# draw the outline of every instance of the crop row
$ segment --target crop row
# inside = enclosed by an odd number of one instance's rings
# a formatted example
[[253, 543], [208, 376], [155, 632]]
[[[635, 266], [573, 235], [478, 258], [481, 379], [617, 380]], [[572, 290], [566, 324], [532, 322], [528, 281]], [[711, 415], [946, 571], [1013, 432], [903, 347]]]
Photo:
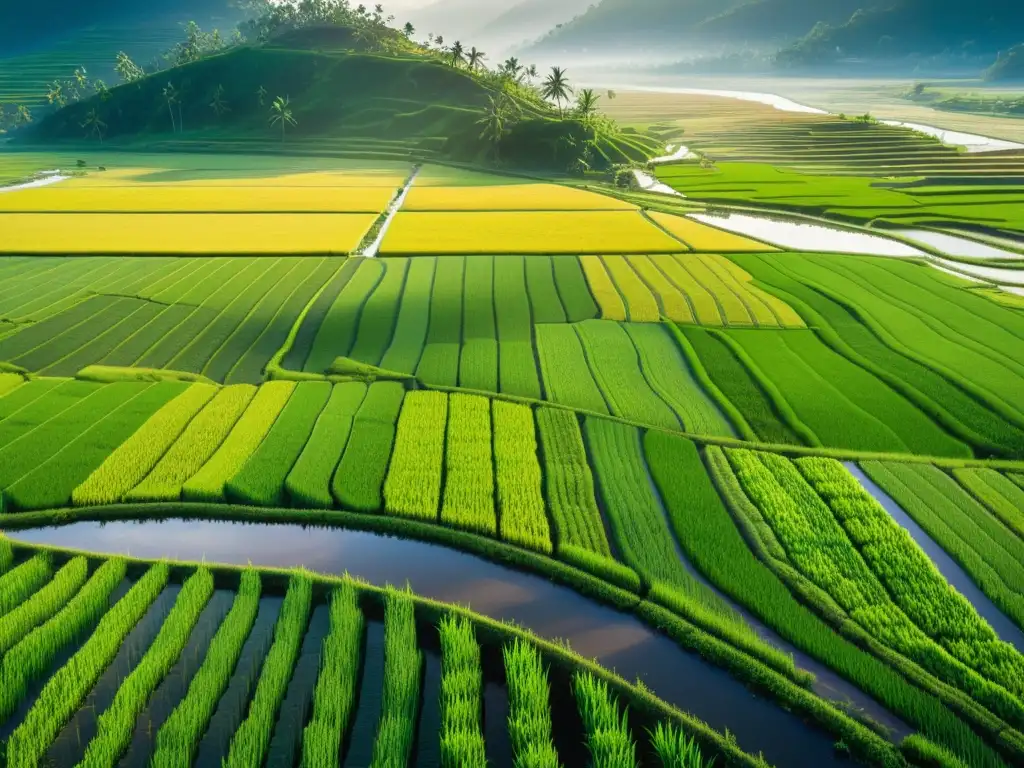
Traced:
[[483, 671], [480, 648], [472, 626], [468, 621], [445, 615], [439, 626], [442, 660], [442, 675], [440, 689], [440, 727], [441, 763], [444, 768], [484, 768], [487, 764], [485, 743], [482, 728]]
[[953, 471], [954, 476], [960, 484], [984, 505], [1018, 536], [1024, 537], [1024, 491], [1006, 477], [991, 469], [960, 468]]
[[[794, 566], [834, 599], [853, 619], [878, 640], [963, 691], [999, 715], [1014, 721], [1021, 720], [1021, 705], [1013, 692], [1020, 686], [1013, 669], [1017, 663], [1013, 649], [1002, 644], [962, 597], [953, 591], [909, 537], [880, 507], [874, 511], [870, 497], [864, 499], [840, 476], [807, 461], [802, 467], [817, 485], [831, 477], [831, 485], [820, 485], [822, 492], [836, 494], [837, 508], [834, 514], [796, 466], [783, 457], [739, 450], [728, 453], [746, 494], [757, 505], [788, 552]], [[853, 535], [840, 521], [863, 520], [864, 530]], [[920, 590], [921, 603], [915, 606], [911, 590]], [[864, 544], [875, 540], [885, 549], [870, 549]], [[996, 659], [1010, 663], [1005, 669], [991, 665]], [[856, 534], [857, 544], [849, 538]]]
[[447, 446], [445, 454], [445, 476], [443, 504], [441, 510], [441, 521], [448, 525], [493, 536], [497, 535], [497, 520], [494, 495], [494, 462], [492, 458], [492, 431], [490, 402], [487, 398], [454, 393], [449, 399]]
[[[48, 583], [18, 603], [15, 607], [0, 615], [0, 658], [37, 626], [49, 619], [68, 602], [85, 582], [88, 574], [88, 564], [84, 557], [79, 557], [70, 561], [61, 568]], [[44, 554], [43, 558], [45, 570], [50, 570]]]
[[409, 596], [390, 589], [385, 598], [384, 676], [380, 719], [373, 751], [372, 768], [384, 768], [395, 765], [408, 765], [414, 742], [419, 702], [423, 657], [417, 643], [415, 607]]
[[[581, 717], [588, 747], [593, 765], [626, 768], [637, 764], [636, 747], [629, 728], [628, 713], [621, 710], [615, 696], [610, 692], [606, 683], [596, 679], [589, 673], [577, 673], [573, 679], [574, 692]], [[661, 755], [663, 764], [672, 765], [664, 760]]]
[[550, 688], [547, 671], [537, 650], [528, 644], [517, 640], [503, 649], [509, 703], [508, 729], [515, 763], [543, 768], [559, 768], [560, 762], [552, 737], [552, 720], [550, 700]]

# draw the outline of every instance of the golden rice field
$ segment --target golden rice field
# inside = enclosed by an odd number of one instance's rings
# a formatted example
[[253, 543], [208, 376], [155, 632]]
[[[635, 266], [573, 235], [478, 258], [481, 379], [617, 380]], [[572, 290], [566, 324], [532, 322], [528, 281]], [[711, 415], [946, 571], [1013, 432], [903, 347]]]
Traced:
[[233, 212], [246, 213], [297, 212], [379, 213], [386, 208], [395, 191], [390, 187], [251, 187], [241, 186], [223, 187], [161, 187], [130, 186], [82, 187], [55, 185], [0, 196], [0, 212], [88, 212], [103, 213], [126, 212], [169, 213], [186, 212]]
[[633, 211], [543, 211], [534, 212], [400, 212], [394, 219], [381, 247], [381, 255], [409, 255], [433, 253], [458, 255], [477, 254], [518, 254], [657, 253], [672, 253], [686, 250], [684, 246]]
[[720, 230], [683, 217], [652, 211], [648, 215], [660, 226], [687, 244], [692, 250], [702, 252], [732, 252], [736, 253], [751, 252], [775, 251], [779, 249], [764, 243]]
[[0, 252], [15, 254], [208, 254], [345, 254], [354, 250], [377, 218], [376, 214], [263, 214], [141, 213], [137, 214], [71, 213], [0, 213]]
[[363, 168], [346, 171], [300, 171], [288, 169], [273, 170], [238, 170], [213, 168], [169, 169], [141, 166], [134, 166], [90, 173], [65, 182], [60, 186], [93, 188], [100, 187], [212, 187], [216, 188], [263, 187], [343, 188], [348, 187], [379, 187], [394, 190], [401, 186], [409, 172], [408, 167], [375, 171]]
[[494, 211], [517, 210], [535, 211], [550, 210], [636, 210], [635, 206], [615, 198], [578, 189], [554, 184], [536, 184], [494, 185], [484, 187], [464, 186], [413, 186], [403, 206], [403, 210], [416, 211]]

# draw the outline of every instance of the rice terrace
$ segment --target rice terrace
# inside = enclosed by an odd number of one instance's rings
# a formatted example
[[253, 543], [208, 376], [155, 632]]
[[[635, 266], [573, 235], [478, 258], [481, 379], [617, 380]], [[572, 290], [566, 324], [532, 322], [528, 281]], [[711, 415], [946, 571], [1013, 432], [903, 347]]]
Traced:
[[[999, 768], [1024, 765], [1024, 143], [1010, 110], [978, 115], [885, 102], [885, 118], [845, 112], [803, 80], [807, 103], [734, 82], [693, 85], [687, 63], [641, 66], [620, 48], [629, 34], [623, 2], [495, 2], [395, 0], [395, 12], [332, 0], [192, 1], [71, 5], [59, 18], [29, 6], [0, 11], [0, 768], [281, 768], [657, 768], [875, 766], [887, 768]], [[773, 67], [850, 39], [857, 15], [773, 53]], [[701, 29], [715, 30], [783, 2], [726, 3]], [[947, 66], [946, 59], [878, 57], [878, 66]], [[798, 59], [802, 67], [855, 66], [853, 59]], [[1020, 45], [998, 58], [998, 73], [1013, 67]], [[706, 4], [686, 0], [670, 13], [695, 14]], [[661, 45], [651, 29], [635, 45]], [[619, 37], [598, 34], [614, 17]]]

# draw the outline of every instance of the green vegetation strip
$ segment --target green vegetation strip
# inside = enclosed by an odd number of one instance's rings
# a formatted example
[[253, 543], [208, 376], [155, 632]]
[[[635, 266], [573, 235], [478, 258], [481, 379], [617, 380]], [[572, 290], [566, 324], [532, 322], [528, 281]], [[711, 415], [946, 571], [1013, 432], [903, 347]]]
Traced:
[[4, 616], [23, 602], [52, 577], [52, 570], [49, 557], [43, 554], [35, 556], [0, 576], [0, 616]]
[[298, 574], [291, 581], [275, 626], [273, 643], [263, 663], [256, 689], [250, 702], [246, 718], [237, 729], [231, 741], [228, 757], [223, 761], [225, 768], [238, 768], [262, 764], [266, 756], [278, 710], [285, 695], [309, 620], [312, 597], [312, 584], [308, 577]]
[[518, 639], [504, 648], [504, 658], [509, 704], [508, 729], [516, 765], [526, 765], [541, 768], [557, 768], [561, 765], [552, 738], [552, 722], [548, 674], [541, 657], [534, 646]]
[[990, 469], [954, 469], [953, 474], [960, 484], [985, 506], [1018, 536], [1024, 537], [1024, 507], [1020, 505], [1024, 500], [1024, 491], [1005, 477]]
[[26, 694], [30, 683], [41, 676], [50, 666], [57, 654], [107, 610], [109, 596], [125, 576], [126, 563], [119, 559], [110, 559], [103, 563], [79, 592], [47, 622], [34, 629], [0, 659], [0, 720], [4, 720], [12, 714]]
[[86, 580], [88, 573], [88, 564], [85, 558], [78, 557], [65, 564], [48, 583], [14, 608], [0, 617], [0, 658], [4, 655], [38, 625], [52, 617], [56, 613], [70, 600]]
[[129, 675], [123, 680], [110, 706], [97, 718], [97, 734], [88, 745], [81, 766], [89, 768], [114, 767], [130, 742], [136, 721], [152, 694], [180, 656], [203, 609], [214, 591], [213, 575], [207, 569], [199, 569], [186, 580], [171, 610], [145, 654]]
[[445, 524], [486, 535], [497, 536], [498, 523], [495, 509], [494, 486], [494, 461], [492, 457], [491, 401], [483, 397], [454, 393], [449, 399], [448, 433], [445, 458], [446, 474], [440, 520]]
[[476, 639], [473, 626], [469, 621], [449, 615], [442, 618], [439, 625], [442, 671], [440, 691], [440, 739], [442, 768], [483, 768], [487, 765], [486, 748], [482, 726], [482, 711], [484, 682], [480, 647]]
[[414, 391], [406, 395], [399, 419], [393, 457], [384, 487], [384, 495], [387, 511], [405, 517], [436, 521], [440, 504], [446, 428], [449, 396], [440, 392]]
[[117, 654], [126, 636], [141, 618], [166, 585], [169, 575], [168, 564], [158, 564], [153, 566], [111, 610], [104, 615], [92, 635], [69, 661], [48, 680], [25, 719], [12, 734], [7, 743], [7, 759], [9, 768], [25, 768], [38, 765], [52, 742]]
[[628, 719], [628, 713], [620, 710], [617, 699], [611, 692], [605, 682], [594, 678], [591, 674], [585, 672], [574, 675], [573, 686], [578, 707], [586, 736], [587, 745], [593, 766], [624, 767], [637, 765], [636, 745], [632, 739]]
[[312, 716], [303, 733], [302, 768], [325, 768], [339, 765], [339, 755], [343, 738], [353, 717], [358, 696], [359, 670], [365, 621], [359, 602], [359, 595], [353, 584], [345, 584], [333, 590], [330, 596], [330, 632], [323, 645], [322, 660], [314, 694]]
[[415, 735], [419, 703], [423, 658], [417, 644], [415, 606], [410, 595], [392, 589], [387, 592], [385, 599], [384, 677], [381, 710], [370, 768], [385, 768], [396, 765], [407, 765], [410, 759]]
[[498, 493], [499, 524], [501, 536], [506, 541], [547, 554], [553, 550], [542, 490], [542, 475], [537, 453], [536, 431], [531, 407], [496, 400], [492, 401], [494, 430], [494, 462]]
[[373, 512], [384, 508], [382, 492], [396, 434], [396, 426], [405, 396], [405, 388], [397, 382], [376, 382], [371, 385], [354, 421], [349, 442], [331, 484], [332, 496], [344, 507], [364, 512]]
[[241, 575], [239, 590], [232, 607], [209, 645], [202, 665], [193, 678], [185, 695], [157, 733], [151, 764], [153, 768], [188, 768], [193, 762], [201, 739], [229, 682], [258, 613], [261, 590], [261, 581], [258, 572], [246, 569]]

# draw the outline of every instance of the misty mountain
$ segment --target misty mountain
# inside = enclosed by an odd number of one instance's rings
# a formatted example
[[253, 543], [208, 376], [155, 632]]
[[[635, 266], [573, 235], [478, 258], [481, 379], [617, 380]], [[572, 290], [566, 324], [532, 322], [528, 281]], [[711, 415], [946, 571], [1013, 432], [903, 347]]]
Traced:
[[540, 37], [558, 25], [570, 21], [589, 7], [594, 0], [561, 0], [557, 2], [550, 0], [522, 0], [479, 29], [478, 33], [487, 44], [509, 45], [531, 41]]
[[440, 34], [447, 40], [453, 41], [458, 39], [471, 37], [516, 4], [516, 0], [490, 0], [486, 3], [479, 0], [437, 0], [420, 8], [410, 9], [401, 14], [401, 20], [408, 19], [417, 27], [417, 38], [423, 38], [429, 33]]

